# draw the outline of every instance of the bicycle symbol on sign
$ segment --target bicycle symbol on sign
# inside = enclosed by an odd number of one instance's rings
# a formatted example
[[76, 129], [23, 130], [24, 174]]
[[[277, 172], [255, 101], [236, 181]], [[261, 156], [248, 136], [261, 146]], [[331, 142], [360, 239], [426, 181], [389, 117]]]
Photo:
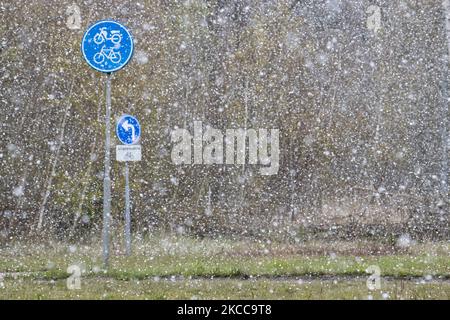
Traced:
[[104, 62], [105, 58], [109, 60], [113, 63], [119, 63], [121, 60], [121, 56], [120, 52], [116, 52], [115, 53], [114, 48], [108, 48], [104, 45], [101, 50], [101, 51], [95, 54], [93, 58], [94, 58], [95, 63], [100, 64]]
[[112, 30], [109, 38], [106, 28], [100, 28], [100, 31], [94, 37], [94, 42], [98, 45], [110, 40], [115, 46], [107, 48], [105, 43], [101, 48], [100, 52], [96, 53], [93, 58], [95, 63], [99, 64], [104, 63], [105, 59], [109, 60], [113, 63], [118, 64], [121, 60], [121, 56], [120, 52], [115, 52], [114, 49], [118, 47], [122, 39], [122, 34], [117, 30]]
[[94, 42], [98, 45], [108, 40], [112, 41], [114, 44], [118, 44], [120, 43], [122, 39], [122, 35], [119, 30], [113, 30], [111, 31], [111, 35], [109, 38], [107, 35], [106, 27], [102, 27], [104, 28], [100, 28], [100, 32], [98, 33], [94, 36]]
[[133, 160], [134, 158], [133, 153], [131, 152], [127, 152], [124, 157], [125, 159], [129, 160]]

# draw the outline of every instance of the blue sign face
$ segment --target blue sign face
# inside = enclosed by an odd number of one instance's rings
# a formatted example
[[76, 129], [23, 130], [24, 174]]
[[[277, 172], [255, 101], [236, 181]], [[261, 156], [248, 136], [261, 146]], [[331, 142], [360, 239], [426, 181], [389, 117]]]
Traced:
[[140, 125], [138, 121], [135, 117], [128, 115], [124, 115], [117, 121], [116, 132], [117, 136], [120, 141], [124, 144], [136, 144], [139, 140], [141, 131], [140, 129]]
[[133, 40], [128, 30], [122, 25], [116, 22], [104, 20], [96, 23], [89, 28], [84, 35], [81, 48], [85, 59], [90, 66], [98, 71], [108, 73], [116, 71], [124, 67], [132, 57], [133, 51]]

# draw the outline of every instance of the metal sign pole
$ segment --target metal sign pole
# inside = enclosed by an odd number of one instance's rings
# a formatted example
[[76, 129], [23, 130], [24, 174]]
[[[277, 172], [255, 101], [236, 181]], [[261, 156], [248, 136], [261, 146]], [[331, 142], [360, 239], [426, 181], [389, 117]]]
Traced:
[[129, 161], [141, 161], [141, 146], [136, 144], [140, 140], [141, 130], [140, 125], [137, 119], [130, 115], [125, 114], [118, 119], [116, 126], [116, 132], [118, 139], [126, 145], [116, 145], [116, 160], [118, 161], [125, 162], [124, 174], [125, 178], [125, 205], [124, 216], [125, 224], [124, 228], [125, 250], [127, 256], [131, 256], [131, 213], [129, 175]]
[[126, 250], [126, 254], [127, 256], [131, 255], [131, 225], [130, 204], [130, 197], [129, 176], [129, 171], [128, 162], [125, 162], [125, 232]]
[[[81, 44], [81, 50], [84, 58], [90, 67], [96, 70], [107, 74], [106, 87], [105, 146], [104, 180], [103, 187], [103, 222], [102, 239], [103, 243], [102, 247], [104, 268], [108, 268], [110, 253], [110, 234], [111, 212], [111, 185], [110, 172], [111, 168], [110, 163], [110, 127], [111, 105], [111, 73], [122, 69], [130, 60], [133, 54], [134, 48], [133, 39], [127, 28], [121, 24], [117, 22], [109, 20], [102, 20], [92, 24], [84, 34]], [[125, 124], [124, 130], [129, 130]]]
[[110, 252], [109, 247], [109, 235], [111, 212], [111, 191], [110, 168], [110, 124], [111, 102], [111, 73], [107, 73], [106, 88], [106, 115], [105, 119], [106, 127], [105, 131], [106, 136], [105, 143], [105, 156], [104, 179], [103, 209], [103, 257], [104, 267], [107, 268], [109, 263], [109, 256]]

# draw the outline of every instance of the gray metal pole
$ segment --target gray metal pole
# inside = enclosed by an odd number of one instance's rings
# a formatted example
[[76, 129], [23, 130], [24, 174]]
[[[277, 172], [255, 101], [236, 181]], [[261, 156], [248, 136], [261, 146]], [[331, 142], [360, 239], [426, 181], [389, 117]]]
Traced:
[[126, 254], [128, 257], [131, 253], [131, 225], [130, 204], [130, 197], [129, 176], [129, 171], [128, 162], [125, 162], [125, 232], [126, 250]]
[[106, 83], [106, 111], [105, 124], [106, 122], [105, 131], [106, 138], [105, 141], [105, 160], [104, 175], [103, 210], [103, 257], [104, 267], [107, 268], [109, 264], [109, 258], [110, 252], [109, 245], [109, 235], [111, 212], [111, 191], [110, 168], [110, 125], [111, 103], [111, 73], [108, 73]]
[[442, 196], [445, 202], [449, 201], [448, 200], [448, 194], [449, 190], [448, 181], [448, 169], [449, 165], [448, 154], [448, 145], [449, 141], [448, 132], [447, 125], [448, 127], [448, 100], [449, 96], [448, 87], [448, 78], [449, 64], [448, 57], [450, 57], [450, 0], [444, 0], [442, 3], [444, 11], [445, 25], [447, 48], [446, 55], [447, 53], [447, 60], [444, 59], [443, 72], [444, 70], [443, 93], [443, 101], [441, 110], [442, 114], [441, 113], [442, 122], [440, 126], [440, 131], [442, 147], [442, 153], [441, 176], [440, 178], [441, 182], [441, 190]]

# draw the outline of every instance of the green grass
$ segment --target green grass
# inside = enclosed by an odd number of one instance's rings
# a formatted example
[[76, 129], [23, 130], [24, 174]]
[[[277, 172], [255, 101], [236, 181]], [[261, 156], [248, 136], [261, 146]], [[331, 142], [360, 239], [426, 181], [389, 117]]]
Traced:
[[[0, 289], [0, 299], [368, 299], [370, 295], [374, 299], [450, 299], [450, 283], [435, 283], [418, 284], [408, 281], [383, 281], [381, 290], [369, 292], [363, 280], [336, 281], [329, 280], [323, 281], [306, 281], [302, 283], [296, 280], [247, 280], [227, 279], [207, 280], [203, 279], [177, 280], [173, 281], [164, 279], [134, 280], [126, 281], [114, 279], [94, 278], [82, 279], [80, 290], [67, 290], [66, 280], [45, 281], [26, 278], [15, 280], [4, 280], [4, 289]], [[388, 295], [383, 298], [383, 293]]]
[[[75, 247], [63, 244], [29, 245], [18, 244], [0, 250], [0, 273], [3, 273], [5, 289], [0, 289], [0, 298], [16, 298], [27, 297], [35, 299], [44, 298], [162, 298], [266, 298], [364, 298], [369, 294], [365, 282], [368, 275], [365, 270], [373, 264], [381, 268], [381, 276], [390, 279], [386, 284], [391, 298], [449, 298], [450, 272], [450, 247], [447, 243], [414, 245], [404, 251], [365, 242], [345, 243], [315, 243], [291, 244], [264, 243], [252, 241], [207, 240], [156, 237], [141, 242], [133, 247], [133, 255], [129, 257], [122, 255], [119, 250], [113, 249], [108, 270], [103, 270], [100, 245], [81, 246]], [[65, 287], [65, 280], [69, 275], [66, 268], [75, 264], [82, 269], [83, 290], [72, 292]], [[307, 284], [296, 284], [297, 277], [307, 278], [312, 277], [317, 280]], [[440, 280], [436, 282], [415, 283], [424, 277]], [[182, 277], [186, 280], [172, 282], [167, 280], [172, 276]], [[339, 282], [327, 281], [331, 277]], [[401, 282], [402, 290], [397, 290]], [[243, 290], [235, 290], [237, 285]], [[163, 280], [154, 281], [155, 277]]]

